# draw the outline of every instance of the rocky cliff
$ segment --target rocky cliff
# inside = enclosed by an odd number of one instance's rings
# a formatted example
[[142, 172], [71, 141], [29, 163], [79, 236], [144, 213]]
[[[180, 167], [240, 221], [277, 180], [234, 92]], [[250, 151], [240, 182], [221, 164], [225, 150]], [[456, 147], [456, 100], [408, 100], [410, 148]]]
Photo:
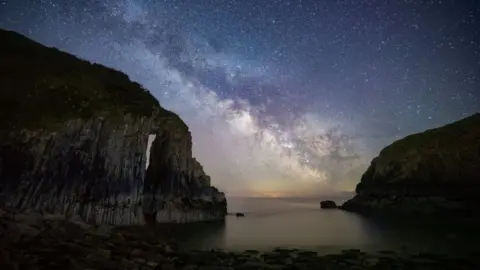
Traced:
[[478, 215], [478, 206], [480, 202], [480, 114], [476, 114], [459, 121], [434, 129], [428, 130], [422, 133], [411, 135], [397, 141], [383, 149], [378, 157], [374, 158], [356, 188], [356, 196], [342, 205], [343, 209], [367, 214], [388, 213], [399, 215], [404, 214], [443, 214], [456, 215], [464, 217]]
[[39, 211], [68, 216], [79, 215], [89, 223], [120, 225], [144, 224], [148, 219], [160, 222], [187, 222], [223, 219], [226, 213], [225, 195], [210, 185], [210, 178], [205, 174], [201, 165], [192, 156], [192, 139], [188, 128], [178, 116], [162, 108], [154, 97], [137, 83], [131, 82], [125, 74], [97, 64], [93, 64], [52, 48], [48, 48], [14, 32], [0, 30], [0, 134], [0, 207], [23, 211]]

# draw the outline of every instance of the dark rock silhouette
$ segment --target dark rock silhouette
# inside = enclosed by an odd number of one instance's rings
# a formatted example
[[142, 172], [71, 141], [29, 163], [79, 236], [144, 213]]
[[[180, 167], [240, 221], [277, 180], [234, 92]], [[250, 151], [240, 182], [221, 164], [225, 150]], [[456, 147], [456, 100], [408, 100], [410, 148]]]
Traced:
[[93, 64], [53, 48], [48, 48], [16, 33], [0, 29], [0, 128], [0, 207], [20, 211], [38, 211], [69, 216], [77, 215], [90, 223], [120, 225], [145, 224], [145, 217], [156, 222], [185, 222], [224, 219], [226, 212], [225, 195], [210, 185], [210, 177], [205, 174], [199, 162], [192, 157], [192, 139], [188, 127], [177, 115], [162, 108], [156, 99], [137, 83], [131, 81], [125, 74], [98, 64]]
[[324, 200], [326, 201], [321, 201], [320, 203], [320, 207], [323, 209], [336, 209], [337, 207], [337, 206], [335, 202], [330, 200]]
[[340, 208], [369, 215], [374, 214], [388, 213], [398, 215], [409, 215], [413, 214], [428, 215], [455, 215], [461, 217], [473, 216], [478, 215], [478, 206], [480, 202], [480, 114], [476, 114], [459, 121], [420, 133], [408, 136], [391, 144], [383, 149], [377, 157], [373, 159], [370, 166], [364, 174], [356, 188], [356, 196], [343, 204]]

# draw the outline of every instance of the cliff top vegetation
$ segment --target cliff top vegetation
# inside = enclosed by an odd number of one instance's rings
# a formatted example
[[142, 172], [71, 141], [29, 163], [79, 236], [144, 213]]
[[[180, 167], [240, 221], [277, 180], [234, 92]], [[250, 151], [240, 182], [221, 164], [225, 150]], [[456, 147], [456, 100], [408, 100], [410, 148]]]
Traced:
[[448, 149], [454, 148], [459, 151], [466, 147], [476, 149], [474, 146], [476, 145], [480, 148], [480, 113], [476, 113], [476, 114], [443, 126], [407, 136], [404, 138], [396, 141], [383, 149], [380, 153], [379, 157], [384, 160], [388, 160], [397, 159], [413, 155], [433, 153], [440, 154]]
[[54, 48], [47, 47], [15, 32], [0, 29], [0, 97], [0, 130], [13, 130], [23, 128], [33, 129], [50, 127], [56, 124], [61, 124], [69, 119], [86, 118], [97, 116], [122, 117], [127, 114], [134, 116], [151, 116], [156, 111], [160, 117], [170, 121], [180, 121], [179, 126], [186, 127], [182, 120], [175, 114], [162, 108], [156, 98], [139, 84], [131, 81], [127, 75], [119, 71], [94, 63], [82, 59]]

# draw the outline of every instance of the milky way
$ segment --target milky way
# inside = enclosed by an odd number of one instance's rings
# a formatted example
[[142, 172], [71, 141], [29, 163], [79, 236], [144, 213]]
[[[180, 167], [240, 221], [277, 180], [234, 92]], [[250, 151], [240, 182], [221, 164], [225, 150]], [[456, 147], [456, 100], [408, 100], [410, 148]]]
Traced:
[[480, 111], [480, 2], [473, 0], [451, 1], [358, 1], [256, 0], [234, 1], [192, 0], [163, 1], [131, 0], [45, 1], [0, 0], [0, 27], [19, 32], [48, 46], [54, 46], [85, 59], [121, 70], [150, 90], [163, 106], [179, 114], [189, 126], [193, 135], [194, 154], [212, 177], [212, 183], [231, 195], [312, 195], [341, 190], [352, 190], [370, 161], [382, 147], [403, 136], [448, 123]]

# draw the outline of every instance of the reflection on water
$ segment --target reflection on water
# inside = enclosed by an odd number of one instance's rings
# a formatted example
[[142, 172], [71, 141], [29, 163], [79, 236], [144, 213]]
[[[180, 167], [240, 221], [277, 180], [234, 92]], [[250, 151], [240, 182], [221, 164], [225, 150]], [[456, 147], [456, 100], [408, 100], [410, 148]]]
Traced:
[[193, 249], [199, 249], [208, 250], [214, 248], [224, 248], [226, 241], [226, 227], [225, 221], [214, 221], [216, 222], [211, 222], [188, 224], [178, 225], [173, 228], [170, 228], [170, 231], [174, 234], [175, 238], [179, 243], [181, 245], [183, 245]]
[[408, 252], [425, 251], [451, 251], [452, 247], [459, 252], [459, 244], [465, 249], [475, 248], [473, 241], [468, 241], [459, 235], [449, 232], [448, 228], [436, 228], [431, 226], [423, 229], [419, 226], [409, 227], [379, 225], [372, 221], [356, 214], [337, 210], [322, 210], [319, 206], [319, 201], [303, 199], [283, 199], [235, 198], [229, 200], [229, 212], [243, 212], [247, 216], [241, 219], [234, 216], [228, 216], [224, 222], [218, 222], [184, 225], [176, 227], [174, 234], [179, 241], [181, 245], [196, 249], [206, 249], [219, 248], [229, 250], [238, 250], [251, 249], [266, 250], [278, 247], [313, 249], [322, 252], [336, 252], [342, 249], [355, 248], [370, 251], [389, 249]]

